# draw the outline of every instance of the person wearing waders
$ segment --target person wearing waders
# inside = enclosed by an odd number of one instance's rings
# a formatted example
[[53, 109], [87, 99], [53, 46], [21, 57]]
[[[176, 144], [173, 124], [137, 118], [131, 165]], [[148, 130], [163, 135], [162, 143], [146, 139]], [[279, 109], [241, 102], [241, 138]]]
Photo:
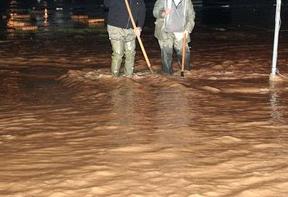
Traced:
[[193, 6], [191, 0], [157, 0], [154, 5], [153, 14], [156, 19], [154, 36], [158, 39], [158, 41], [161, 51], [162, 70], [164, 73], [172, 75], [173, 73], [172, 63], [173, 51], [174, 48], [177, 56], [178, 62], [181, 62], [182, 58], [182, 46], [184, 34], [186, 36], [185, 49], [185, 56], [184, 65], [187, 70], [191, 70], [190, 57], [190, 49], [188, 45], [190, 41], [190, 34], [194, 28], [195, 22], [195, 14]]
[[124, 72], [124, 76], [132, 77], [134, 68], [136, 40], [136, 34], [140, 35], [144, 24], [146, 12], [146, 8], [144, 0], [128, 0], [133, 17], [138, 28], [133, 29], [131, 21], [125, 4], [125, 0], [104, 0], [104, 4], [109, 10], [108, 12], [107, 29], [112, 48], [112, 54], [111, 71], [113, 76], [119, 77], [123, 56], [125, 56]]

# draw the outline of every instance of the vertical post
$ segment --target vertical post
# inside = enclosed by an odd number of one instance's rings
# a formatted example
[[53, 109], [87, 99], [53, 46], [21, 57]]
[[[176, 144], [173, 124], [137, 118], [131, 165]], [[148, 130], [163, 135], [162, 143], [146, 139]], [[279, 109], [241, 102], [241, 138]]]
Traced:
[[281, 0], [277, 0], [276, 8], [275, 19], [275, 24], [274, 41], [273, 52], [272, 67], [272, 71], [270, 75], [270, 80], [274, 80], [273, 79], [276, 75], [277, 65], [278, 49], [279, 35], [281, 20]]

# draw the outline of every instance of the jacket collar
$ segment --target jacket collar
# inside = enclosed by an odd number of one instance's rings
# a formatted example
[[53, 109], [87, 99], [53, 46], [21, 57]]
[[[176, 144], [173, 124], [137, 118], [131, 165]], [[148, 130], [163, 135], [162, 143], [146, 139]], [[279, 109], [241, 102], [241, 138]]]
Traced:
[[176, 7], [180, 4], [182, 4], [180, 3], [184, 0], [172, 0], [174, 3]]

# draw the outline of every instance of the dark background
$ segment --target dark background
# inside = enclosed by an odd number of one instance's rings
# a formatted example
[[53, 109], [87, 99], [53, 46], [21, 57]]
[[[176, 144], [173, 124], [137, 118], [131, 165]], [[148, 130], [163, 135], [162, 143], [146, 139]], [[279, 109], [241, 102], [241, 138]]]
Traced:
[[[196, 24], [201, 26], [202, 25], [210, 27], [223, 27], [252, 28], [266, 28], [270, 29], [274, 28], [274, 21], [276, 0], [194, 0], [193, 3], [197, 15], [196, 20]], [[57, 7], [61, 7], [64, 11], [64, 15], [68, 16], [68, 14], [85, 14], [91, 17], [105, 17], [106, 10], [103, 5], [103, 0], [41, 0], [40, 3], [36, 0], [0, 0], [1, 28], [5, 27], [6, 20], [9, 16], [9, 13], [13, 12], [13, 2], [17, 4], [18, 12], [28, 13], [35, 9], [42, 9], [45, 7], [49, 8], [50, 13], [54, 12]], [[154, 19], [152, 15], [152, 11], [155, 0], [145, 0], [147, 8], [147, 16], [146, 25], [153, 24]], [[282, 28], [286, 29], [288, 24], [287, 10], [288, 0], [282, 0]]]

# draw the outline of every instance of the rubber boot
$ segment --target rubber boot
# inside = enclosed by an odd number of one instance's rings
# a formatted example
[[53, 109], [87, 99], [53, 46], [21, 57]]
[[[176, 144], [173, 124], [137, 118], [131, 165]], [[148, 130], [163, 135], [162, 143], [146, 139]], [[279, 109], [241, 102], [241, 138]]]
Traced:
[[192, 69], [192, 64], [190, 62], [190, 49], [188, 45], [186, 49], [185, 61], [184, 68], [189, 71]]
[[168, 47], [164, 47], [164, 45], [161, 49], [161, 56], [162, 66], [162, 70], [165, 74], [169, 74], [172, 75], [173, 73], [172, 64], [173, 48]]
[[[185, 55], [185, 59], [184, 66], [185, 70], [191, 70], [192, 68], [190, 61], [190, 49], [188, 45], [186, 46]], [[179, 65], [182, 65], [182, 48], [181, 50], [179, 49], [175, 49], [176, 52]]]
[[134, 70], [135, 54], [136, 53], [135, 50], [136, 47], [135, 40], [128, 42], [125, 43], [125, 52], [124, 50], [125, 56], [125, 63], [124, 72], [124, 76], [131, 77], [132, 77]]
[[112, 54], [111, 71], [113, 76], [118, 77], [119, 77], [120, 68], [121, 66], [122, 60], [124, 53], [124, 45], [123, 41], [115, 40], [111, 40], [112, 49], [113, 53]]

